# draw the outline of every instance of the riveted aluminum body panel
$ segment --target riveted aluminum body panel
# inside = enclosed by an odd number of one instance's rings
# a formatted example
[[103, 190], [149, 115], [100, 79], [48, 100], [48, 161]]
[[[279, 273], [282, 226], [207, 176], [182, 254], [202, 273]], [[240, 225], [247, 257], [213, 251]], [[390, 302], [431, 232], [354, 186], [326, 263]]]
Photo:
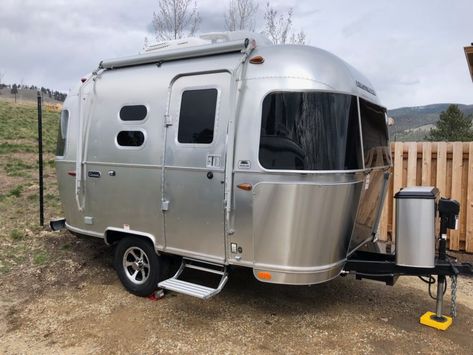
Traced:
[[78, 228], [85, 229], [90, 229], [90, 226], [85, 226], [83, 219], [84, 218], [84, 214], [77, 210], [74, 193], [75, 183], [75, 178], [67, 173], [75, 170], [75, 161], [67, 161], [63, 159], [56, 159], [56, 174], [58, 178], [58, 188], [61, 199], [64, 215], [68, 225], [76, 226]]
[[[235, 174], [235, 186], [244, 183], [248, 183], [256, 187], [259, 183], [292, 184], [296, 183], [309, 186], [331, 186], [342, 185], [359, 186], [355, 188], [361, 192], [361, 187], [363, 184], [365, 176], [362, 171], [355, 173], [339, 173], [325, 174], [309, 173], [305, 174], [295, 173], [272, 173], [262, 172], [240, 171]], [[241, 247], [242, 252], [238, 254], [229, 253], [230, 260], [240, 265], [252, 266], [255, 262], [254, 247], [255, 230], [254, 209], [254, 204], [253, 193], [236, 188], [234, 202], [235, 215], [233, 221], [234, 233], [230, 236], [230, 241]], [[358, 208], [359, 200], [359, 193], [357, 199], [355, 194], [353, 199], [350, 203], [354, 209], [355, 215]], [[325, 201], [317, 201], [322, 207]], [[274, 207], [271, 205], [267, 205], [268, 210]], [[233, 259], [238, 255], [241, 259], [239, 260]]]
[[[262, 104], [267, 93], [279, 91], [317, 91], [343, 93], [360, 97], [379, 105], [370, 82], [344, 61], [323, 50], [305, 46], [261, 46], [257, 46], [251, 56], [262, 55], [266, 61], [262, 65], [243, 64], [243, 77], [229, 76], [240, 63], [241, 53], [227, 54], [165, 62], [160, 65], [150, 64], [100, 72], [94, 79], [71, 91], [63, 105], [71, 111], [65, 156], [56, 158], [60, 192], [68, 225], [71, 230], [79, 230], [94, 236], [103, 235], [108, 228], [124, 229], [124, 225], [131, 229], [154, 237], [156, 249], [206, 260], [252, 267], [257, 271], [272, 264], [274, 283], [307, 284], [325, 281], [337, 276], [343, 265], [365, 181], [367, 171], [272, 171], [263, 169], [258, 160]], [[188, 85], [196, 87], [218, 87], [219, 92], [217, 137], [212, 147], [181, 147], [175, 141], [180, 93]], [[275, 249], [269, 253], [260, 247], [270, 240], [271, 231], [259, 223], [260, 218], [273, 218], [287, 209], [285, 198], [296, 198], [295, 203], [309, 204], [311, 209], [321, 211], [334, 200], [330, 207], [333, 223], [315, 223], [309, 214], [298, 213], [285, 220], [277, 221], [281, 229]], [[80, 213], [74, 199], [74, 177], [68, 176], [68, 171], [74, 170], [79, 138], [84, 142], [85, 209]], [[145, 136], [143, 147], [124, 149], [116, 145], [116, 134], [122, 130], [141, 130]], [[143, 122], [120, 121], [119, 112], [124, 105], [146, 105], [148, 112]], [[231, 196], [232, 200], [229, 223], [225, 226], [224, 209], [224, 174], [232, 176]], [[227, 147], [227, 121], [235, 118], [235, 146]], [[205, 160], [210, 155], [221, 155], [221, 167], [206, 168]], [[234, 149], [233, 171], [224, 171], [227, 149]], [[256, 195], [236, 188], [241, 182], [268, 187], [255, 189]], [[285, 228], [294, 232], [294, 245], [287, 250], [282, 247], [292, 239], [281, 231]], [[85, 124], [83, 137], [78, 136], [78, 109]], [[87, 178], [87, 170], [100, 171], [100, 178]], [[93, 216], [94, 225], [83, 225], [84, 216]], [[238, 85], [238, 103], [229, 93]], [[302, 241], [305, 234], [309, 235], [311, 252]], [[231, 253], [230, 244], [236, 242], [238, 253]], [[327, 239], [328, 224], [335, 228]], [[214, 175], [211, 180], [205, 176], [210, 170]], [[266, 204], [273, 198], [279, 198], [275, 204]], [[370, 189], [376, 190], [378, 185], [371, 183]], [[163, 200], [168, 208], [162, 212]], [[278, 187], [287, 184], [293, 188]]]
[[[340, 271], [346, 258], [355, 219], [357, 207], [362, 183], [329, 184], [284, 183], [259, 183], [254, 187], [253, 200], [253, 215], [254, 265], [255, 269], [304, 274], [306, 278], [299, 281], [306, 284], [315, 283], [313, 277], [321, 272], [325, 272], [338, 267]], [[292, 283], [287, 280], [283, 283]], [[321, 278], [319, 282], [327, 279]]]
[[[436, 204], [437, 200], [434, 196], [433, 198], [396, 198], [396, 239], [395, 243], [396, 247], [396, 264], [403, 266], [426, 268], [433, 268], [435, 265], [435, 245], [436, 241], [435, 234], [435, 222]], [[416, 189], [412, 187], [406, 189], [406, 192], [410, 192]], [[419, 189], [426, 190], [425, 186]]]

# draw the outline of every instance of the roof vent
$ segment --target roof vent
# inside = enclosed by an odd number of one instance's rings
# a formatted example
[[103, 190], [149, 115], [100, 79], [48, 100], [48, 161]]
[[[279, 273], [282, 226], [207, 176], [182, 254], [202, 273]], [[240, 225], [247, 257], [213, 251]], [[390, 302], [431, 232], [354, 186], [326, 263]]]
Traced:
[[156, 43], [149, 45], [145, 48], [144, 52], [151, 52], [165, 49], [184, 48], [191, 47], [208, 44], [209, 41], [194, 37], [189, 37], [189, 38], [173, 40], [164, 41]]
[[258, 46], [271, 45], [272, 43], [263, 35], [246, 31], [229, 31], [227, 32], [214, 32], [202, 34], [198, 37], [192, 37], [180, 39], [158, 42], [147, 46], [144, 50], [145, 53], [168, 49], [186, 48], [204, 45], [222, 43], [242, 40], [243, 41], [247, 38], [255, 39]]

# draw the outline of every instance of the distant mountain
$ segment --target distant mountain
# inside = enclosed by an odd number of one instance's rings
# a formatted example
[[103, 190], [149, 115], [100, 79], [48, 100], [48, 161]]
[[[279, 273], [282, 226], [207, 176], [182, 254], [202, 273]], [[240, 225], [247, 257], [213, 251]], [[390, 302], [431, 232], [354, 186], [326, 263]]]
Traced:
[[[405, 107], [389, 110], [388, 111], [388, 115], [394, 119], [394, 125], [390, 126], [389, 129], [390, 135], [392, 140], [401, 140], [406, 141], [423, 140], [425, 136], [438, 120], [441, 112], [447, 110], [449, 103], [441, 103], [423, 106]], [[458, 104], [461, 111], [466, 115], [473, 114], [473, 105]]]

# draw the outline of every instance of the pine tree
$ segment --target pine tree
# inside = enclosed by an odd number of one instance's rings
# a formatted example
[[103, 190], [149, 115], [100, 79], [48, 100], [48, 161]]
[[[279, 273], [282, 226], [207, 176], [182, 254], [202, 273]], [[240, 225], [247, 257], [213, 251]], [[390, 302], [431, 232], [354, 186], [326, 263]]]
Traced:
[[451, 104], [446, 111], [441, 112], [439, 121], [436, 123], [436, 127], [431, 129], [429, 135], [425, 138], [430, 141], [469, 141], [473, 140], [472, 115], [466, 116], [461, 111], [457, 105]]

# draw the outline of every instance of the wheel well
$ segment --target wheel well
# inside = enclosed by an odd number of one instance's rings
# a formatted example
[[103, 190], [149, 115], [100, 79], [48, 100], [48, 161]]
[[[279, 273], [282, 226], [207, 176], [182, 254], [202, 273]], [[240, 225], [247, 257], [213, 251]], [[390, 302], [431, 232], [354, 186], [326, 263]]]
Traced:
[[114, 245], [122, 239], [126, 237], [129, 237], [143, 240], [149, 243], [156, 249], [156, 247], [152, 238], [150, 237], [145, 236], [133, 233], [128, 233], [121, 231], [119, 231], [109, 230], [105, 232], [105, 242], [110, 245]]

